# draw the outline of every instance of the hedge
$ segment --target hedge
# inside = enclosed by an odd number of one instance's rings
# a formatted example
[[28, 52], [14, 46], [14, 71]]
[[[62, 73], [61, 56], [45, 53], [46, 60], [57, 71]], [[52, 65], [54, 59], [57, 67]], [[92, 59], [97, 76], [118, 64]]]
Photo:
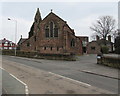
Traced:
[[[25, 52], [17, 50], [16, 52], [16, 56], [24, 57], [31, 58], [43, 59], [47, 59], [58, 60], [62, 60], [75, 61], [76, 59], [75, 55], [71, 54], [73, 55], [65, 54], [45, 54], [34, 52]], [[2, 50], [2, 55], [9, 55], [14, 56], [15, 54], [15, 50]]]

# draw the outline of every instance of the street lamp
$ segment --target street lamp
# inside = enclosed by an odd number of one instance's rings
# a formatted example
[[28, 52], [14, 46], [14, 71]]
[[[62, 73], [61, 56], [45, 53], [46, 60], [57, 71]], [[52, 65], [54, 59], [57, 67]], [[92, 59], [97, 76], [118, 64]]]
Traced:
[[15, 22], [15, 57], [16, 55], [16, 43], [17, 31], [17, 20], [15, 20], [8, 18], [8, 20], [11, 20]]

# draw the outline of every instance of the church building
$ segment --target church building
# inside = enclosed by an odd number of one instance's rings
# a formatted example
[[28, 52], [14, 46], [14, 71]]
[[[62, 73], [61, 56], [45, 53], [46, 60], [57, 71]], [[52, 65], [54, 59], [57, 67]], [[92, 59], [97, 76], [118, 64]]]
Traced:
[[38, 7], [34, 20], [34, 21], [31, 27], [28, 38], [27, 39], [21, 38], [19, 42], [20, 42], [19, 45], [20, 51], [29, 52], [37, 52], [43, 54], [75, 54], [82, 54], [82, 42], [79, 36], [75, 36], [75, 34], [74, 30], [70, 28], [66, 21], [65, 21], [58, 16], [54, 13], [52, 11], [43, 19], [42, 20], [41, 15]]

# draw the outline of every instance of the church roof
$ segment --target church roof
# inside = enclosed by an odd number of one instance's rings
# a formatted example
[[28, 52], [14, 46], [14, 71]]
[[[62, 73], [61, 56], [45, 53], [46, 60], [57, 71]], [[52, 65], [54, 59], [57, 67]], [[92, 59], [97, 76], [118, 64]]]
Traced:
[[42, 21], [43, 21], [51, 15], [53, 15], [58, 18], [64, 22], [66, 22], [64, 20], [51, 11]]
[[21, 38], [18, 43], [18, 45], [22, 44], [25, 40], [28, 40], [25, 38]]

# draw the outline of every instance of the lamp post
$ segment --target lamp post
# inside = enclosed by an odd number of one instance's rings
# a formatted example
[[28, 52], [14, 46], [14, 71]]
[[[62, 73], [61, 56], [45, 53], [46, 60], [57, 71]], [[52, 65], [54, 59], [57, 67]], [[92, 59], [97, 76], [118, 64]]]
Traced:
[[15, 20], [8, 18], [8, 20], [11, 20], [15, 22], [15, 57], [16, 55], [16, 43], [17, 31], [17, 20]]

